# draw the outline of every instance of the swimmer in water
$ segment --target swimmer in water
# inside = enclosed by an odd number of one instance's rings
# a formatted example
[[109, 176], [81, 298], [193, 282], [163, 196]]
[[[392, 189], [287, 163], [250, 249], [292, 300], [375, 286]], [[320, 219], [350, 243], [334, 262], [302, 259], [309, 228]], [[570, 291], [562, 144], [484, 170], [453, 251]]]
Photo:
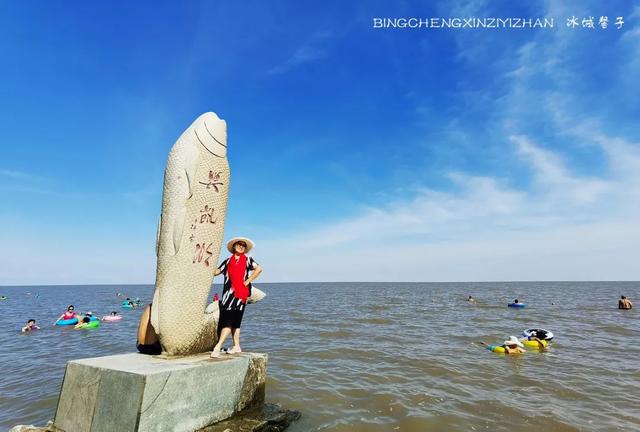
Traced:
[[546, 349], [546, 347], [542, 340], [536, 336], [532, 335], [531, 335], [526, 338], [526, 339], [530, 341], [536, 341], [538, 344], [538, 349], [542, 350]]
[[622, 295], [621, 298], [618, 303], [618, 309], [620, 309], [627, 310], [632, 309], [633, 305], [631, 301], [630, 300], [625, 297], [627, 296]]
[[[505, 340], [501, 346], [505, 349], [505, 354], [521, 354], [526, 352], [522, 343], [514, 336], [510, 336], [509, 340]], [[480, 344], [488, 348], [490, 345], [484, 342], [480, 342]]]
[[476, 301], [471, 295], [469, 295], [467, 301], [470, 303], [474, 303], [475, 305]]
[[74, 328], [79, 329], [83, 328], [88, 324], [89, 324], [91, 320], [90, 317], [86, 316], [80, 322], [74, 326], [76, 327]]
[[77, 314], [75, 311], [74, 305], [69, 305], [67, 309], [56, 321], [56, 322], [62, 320], [71, 320], [69, 319], [77, 318]]
[[26, 333], [31, 332], [31, 331], [40, 329], [36, 324], [36, 320], [34, 319], [29, 319], [27, 322], [26, 326], [25, 326], [20, 330], [24, 333]]

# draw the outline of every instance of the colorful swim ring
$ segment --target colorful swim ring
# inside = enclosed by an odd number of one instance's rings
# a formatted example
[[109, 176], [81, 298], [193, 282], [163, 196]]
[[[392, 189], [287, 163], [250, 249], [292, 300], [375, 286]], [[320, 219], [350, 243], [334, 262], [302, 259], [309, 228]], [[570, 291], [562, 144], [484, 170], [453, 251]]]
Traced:
[[522, 308], [526, 307], [526, 304], [522, 303], [510, 303], [509, 302], [508, 307], [515, 308]]
[[114, 316], [108, 315], [110, 316], [104, 316], [102, 319], [102, 321], [107, 322], [116, 322], [121, 320], [122, 318], [122, 316], [118, 315]]
[[127, 309], [134, 309], [134, 306], [131, 305], [127, 303], [128, 304], [123, 303], [121, 306], [122, 308]]
[[523, 336], [527, 337], [527, 338], [531, 336], [537, 336], [539, 339], [548, 341], [552, 341], [554, 337], [553, 333], [544, 329], [538, 329], [532, 328], [534, 329], [528, 329], [523, 331]]
[[[540, 346], [537, 340], [529, 340], [525, 338], [526, 339], [520, 339], [520, 342], [528, 349], [540, 349]], [[542, 343], [544, 349], [548, 346], [548, 341], [544, 340], [539, 341]]]
[[[505, 348], [503, 346], [499, 345], [487, 345], [486, 348], [491, 351], [495, 353], [502, 354], [506, 354]], [[516, 353], [512, 353], [509, 355], [518, 354], [522, 354], [519, 352], [514, 352]]]
[[63, 326], [74, 325], [78, 323], [78, 319], [74, 317], [74, 318], [69, 319], [65, 320], [60, 320], [56, 321], [55, 325], [59, 326]]
[[95, 321], [91, 321], [88, 323], [84, 323], [79, 327], [76, 328], [78, 329], [87, 329], [96, 328], [100, 327], [100, 321], [98, 320], [93, 320]]

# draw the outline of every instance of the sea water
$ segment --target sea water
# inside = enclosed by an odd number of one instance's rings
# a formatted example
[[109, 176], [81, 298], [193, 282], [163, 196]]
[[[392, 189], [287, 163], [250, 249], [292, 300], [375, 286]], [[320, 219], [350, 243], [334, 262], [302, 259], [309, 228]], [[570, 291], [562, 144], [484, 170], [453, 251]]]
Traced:
[[[269, 353], [266, 401], [301, 411], [302, 417], [288, 431], [355, 431], [496, 430], [547, 431], [640, 430], [640, 282], [511, 282], [505, 283], [329, 283], [258, 284], [268, 294], [263, 302], [247, 307], [242, 328], [243, 350]], [[153, 286], [86, 286], [0, 287], [0, 294], [9, 298], [0, 302], [0, 430], [19, 424], [43, 424], [53, 418], [67, 360], [133, 352], [141, 309], [121, 310], [122, 294], [150, 302]], [[532, 351], [520, 356], [497, 355], [480, 346], [478, 342], [498, 343], [531, 327], [549, 329], [556, 335], [551, 348], [544, 352]], [[70, 303], [78, 310], [102, 316], [116, 309], [124, 318], [118, 323], [103, 323], [100, 329], [80, 331], [51, 325]], [[638, 309], [623, 311], [616, 309], [620, 294], [637, 301]], [[43, 328], [31, 334], [21, 334], [18, 329], [31, 317]], [[528, 306], [523, 309], [506, 308], [516, 298]], [[475, 306], [465, 301], [470, 294], [478, 300]]]

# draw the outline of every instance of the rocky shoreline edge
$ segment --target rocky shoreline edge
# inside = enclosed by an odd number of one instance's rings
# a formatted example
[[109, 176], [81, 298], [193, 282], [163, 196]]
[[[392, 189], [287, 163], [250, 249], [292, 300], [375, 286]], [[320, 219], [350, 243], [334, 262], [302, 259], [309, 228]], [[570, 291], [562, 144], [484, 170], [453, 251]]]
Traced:
[[[194, 432], [283, 432], [293, 422], [297, 420], [301, 417], [301, 412], [287, 409], [278, 404], [267, 403], [262, 406], [245, 410], [237, 414], [230, 418], [206, 427]], [[61, 430], [54, 427], [52, 421], [49, 421], [46, 426], [40, 427], [29, 425], [17, 425], [10, 429], [9, 432], [62, 432]]]

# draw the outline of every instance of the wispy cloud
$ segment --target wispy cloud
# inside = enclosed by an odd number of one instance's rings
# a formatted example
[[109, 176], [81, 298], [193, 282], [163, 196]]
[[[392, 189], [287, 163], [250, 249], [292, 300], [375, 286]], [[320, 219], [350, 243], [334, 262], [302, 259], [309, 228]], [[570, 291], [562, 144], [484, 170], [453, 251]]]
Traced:
[[0, 176], [10, 179], [18, 181], [41, 182], [49, 181], [48, 179], [42, 176], [31, 173], [20, 171], [8, 169], [0, 169]]
[[56, 183], [53, 179], [29, 172], [10, 169], [0, 169], [0, 192], [4, 191], [13, 194], [17, 193], [26, 194], [45, 195], [55, 197], [64, 196], [64, 194], [55, 190]]
[[609, 191], [613, 185], [609, 182], [595, 178], [579, 177], [570, 173], [561, 158], [552, 152], [536, 146], [525, 136], [511, 136], [510, 138], [517, 146], [518, 153], [531, 167], [535, 172], [536, 186], [550, 196], [555, 195], [565, 203], [572, 202], [579, 204], [593, 203], [603, 194]]
[[331, 32], [325, 31], [318, 33], [307, 42], [297, 48], [293, 54], [285, 61], [281, 64], [274, 67], [268, 71], [268, 75], [274, 75], [283, 74], [301, 65], [317, 61], [329, 56], [327, 49], [322, 47], [332, 36]]
[[269, 70], [268, 74], [282, 74], [302, 64], [312, 62], [320, 59], [326, 56], [326, 52], [320, 49], [308, 45], [304, 45], [297, 49], [295, 53], [284, 63]]
[[[640, 226], [635, 222], [640, 215], [636, 201], [628, 201], [627, 189], [639, 190], [640, 184], [634, 173], [640, 172], [640, 159], [635, 159], [636, 145], [626, 148], [616, 145], [608, 160], [615, 181], [577, 176], [562, 164], [558, 155], [534, 145], [525, 137], [519, 137], [514, 152], [530, 166], [534, 184], [540, 186], [530, 190], [511, 186], [507, 180], [494, 177], [480, 177], [454, 173], [449, 176], [458, 186], [458, 191], [424, 190], [411, 200], [391, 203], [387, 207], [370, 209], [359, 216], [302, 233], [277, 239], [262, 239], [263, 260], [273, 268], [273, 277], [288, 280], [307, 280], [311, 274], [317, 277], [319, 262], [328, 267], [319, 277], [325, 280], [444, 280], [551, 279], [628, 279], [638, 277], [630, 257], [639, 257], [631, 239], [640, 240]], [[388, 269], [390, 256], [403, 261], [412, 271], [404, 273]], [[281, 263], [278, 254], [293, 247], [296, 251], [293, 264], [287, 259], [287, 269]], [[615, 139], [604, 138], [606, 146], [611, 146]], [[358, 269], [357, 274], [349, 274], [349, 269]], [[268, 251], [279, 251], [275, 256]]]

